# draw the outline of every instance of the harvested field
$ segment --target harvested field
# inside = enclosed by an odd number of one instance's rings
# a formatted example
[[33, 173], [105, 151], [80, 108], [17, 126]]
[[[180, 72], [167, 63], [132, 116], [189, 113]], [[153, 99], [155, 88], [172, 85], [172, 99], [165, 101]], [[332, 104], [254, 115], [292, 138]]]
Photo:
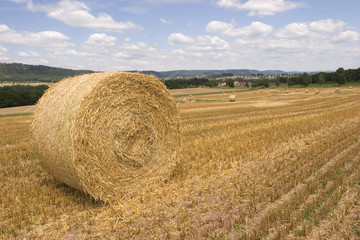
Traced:
[[182, 138], [182, 149], [172, 178], [161, 186], [147, 186], [132, 197], [114, 206], [95, 201], [88, 196], [65, 185], [41, 169], [37, 157], [30, 147], [30, 127], [32, 116], [0, 118], [0, 226], [0, 238], [7, 239], [166, 239], [360, 239], [360, 88], [341, 89], [341, 94], [334, 94], [335, 88], [320, 89], [320, 94], [314, 94], [314, 90], [287, 93], [283, 90], [265, 90], [261, 92], [236, 92], [237, 102], [228, 102], [230, 92], [223, 94], [193, 95], [197, 102], [178, 104], [181, 117], [180, 126]]
[[27, 106], [14, 107], [6, 108], [0, 108], [0, 116], [17, 115], [22, 115], [31, 114], [33, 113], [35, 109], [35, 105], [29, 105]]
[[225, 92], [229, 92], [233, 91], [229, 89], [225, 90], [220, 88], [187, 88], [183, 89], [173, 89], [169, 90], [170, 93], [175, 96], [180, 95], [198, 94], [204, 94], [208, 93], [208, 94]]

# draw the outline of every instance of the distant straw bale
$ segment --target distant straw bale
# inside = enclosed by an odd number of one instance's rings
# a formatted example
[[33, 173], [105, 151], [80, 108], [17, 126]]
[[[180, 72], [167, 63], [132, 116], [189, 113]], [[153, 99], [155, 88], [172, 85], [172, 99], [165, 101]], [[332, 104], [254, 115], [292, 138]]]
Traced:
[[235, 102], [236, 100], [236, 95], [235, 94], [231, 94], [229, 97], [229, 101], [231, 102]]
[[190, 96], [189, 94], [189, 102], [191, 103], [195, 103], [196, 101], [191, 94]]
[[138, 189], [148, 184], [161, 184], [169, 177], [176, 162], [176, 155], [180, 141], [179, 135], [178, 114], [175, 101], [166, 89], [163, 83], [154, 76], [136, 73], [127, 73], [109, 72], [88, 74], [62, 80], [50, 88], [39, 101], [36, 108], [32, 125], [33, 145], [41, 164], [45, 170], [61, 181], [76, 189], [86, 192], [96, 199], [112, 203], [121, 198], [125, 198]]
[[342, 93], [340, 89], [338, 88], [335, 89], [335, 94], [341, 94]]
[[315, 92], [313, 93], [318, 94], [321, 92], [319, 90], [315, 89]]

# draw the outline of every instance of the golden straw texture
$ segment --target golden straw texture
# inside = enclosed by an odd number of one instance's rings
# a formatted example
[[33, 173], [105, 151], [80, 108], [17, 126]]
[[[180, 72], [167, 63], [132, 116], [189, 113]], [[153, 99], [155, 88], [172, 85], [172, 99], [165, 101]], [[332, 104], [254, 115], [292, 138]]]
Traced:
[[62, 80], [49, 89], [38, 102], [32, 125], [33, 145], [41, 164], [45, 170], [68, 185], [85, 192], [98, 199], [111, 203], [136, 191], [136, 187], [144, 187], [145, 185], [162, 183], [170, 176], [172, 170], [176, 163], [176, 155], [180, 142], [178, 121], [179, 119], [175, 101], [166, 89], [163, 83], [154, 76], [136, 73], [123, 73], [109, 72], [88, 74]]

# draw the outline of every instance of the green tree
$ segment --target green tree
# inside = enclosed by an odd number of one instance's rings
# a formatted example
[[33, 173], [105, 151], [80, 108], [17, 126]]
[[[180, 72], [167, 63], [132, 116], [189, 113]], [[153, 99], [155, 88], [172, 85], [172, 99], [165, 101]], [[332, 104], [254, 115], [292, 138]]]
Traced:
[[227, 79], [226, 81], [226, 85], [232, 88], [234, 88], [234, 80], [232, 79]]
[[318, 76], [318, 83], [321, 85], [325, 83], [325, 77], [323, 73], [319, 73]]
[[309, 74], [305, 72], [306, 73], [304, 73], [300, 76], [300, 80], [299, 84], [303, 85], [304, 86], [308, 86], [310, 83], [311, 78], [310, 78]]
[[339, 85], [342, 85], [346, 83], [346, 78], [344, 70], [344, 68], [340, 67], [336, 72], [336, 76], [337, 80], [336, 80]]
[[280, 77], [279, 76], [277, 77], [276, 78], [274, 82], [277, 87], [279, 87], [281, 83]]
[[269, 88], [270, 87], [270, 83], [268, 79], [264, 79], [263, 81], [263, 85], [265, 88]]

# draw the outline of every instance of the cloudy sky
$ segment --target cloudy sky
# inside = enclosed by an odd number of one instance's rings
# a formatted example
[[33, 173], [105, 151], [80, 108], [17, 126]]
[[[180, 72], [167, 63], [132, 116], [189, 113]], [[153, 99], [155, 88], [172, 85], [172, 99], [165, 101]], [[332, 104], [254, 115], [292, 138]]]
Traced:
[[219, 69], [239, 69], [316, 71], [327, 70], [335, 70], [339, 67], [350, 68], [360, 68], [360, 21], [359, 14], [360, 0], [199, 0], [21, 0], [0, 0], [0, 62], [18, 62], [32, 64], [37, 64], [76, 69], [87, 69], [105, 71], [140, 70]]

